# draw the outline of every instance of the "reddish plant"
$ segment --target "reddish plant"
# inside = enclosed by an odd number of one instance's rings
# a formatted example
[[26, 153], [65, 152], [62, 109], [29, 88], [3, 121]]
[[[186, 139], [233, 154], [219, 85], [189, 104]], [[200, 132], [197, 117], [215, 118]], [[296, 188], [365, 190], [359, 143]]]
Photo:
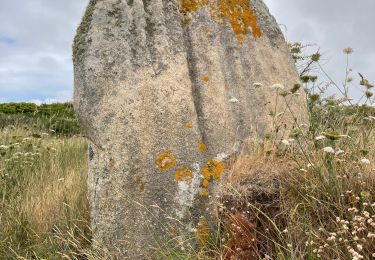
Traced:
[[255, 225], [250, 222], [245, 215], [240, 213], [236, 213], [229, 218], [227, 225], [228, 233], [229, 231], [230, 238], [228, 242], [225, 246], [224, 253], [224, 260], [254, 260], [258, 259], [258, 255], [256, 233], [256, 229]]

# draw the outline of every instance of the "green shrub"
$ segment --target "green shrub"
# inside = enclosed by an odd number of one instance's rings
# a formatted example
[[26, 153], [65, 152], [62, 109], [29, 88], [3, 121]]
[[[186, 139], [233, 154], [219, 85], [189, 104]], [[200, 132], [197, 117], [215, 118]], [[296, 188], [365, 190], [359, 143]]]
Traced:
[[38, 105], [31, 103], [0, 103], [0, 130], [8, 126], [18, 127], [30, 129], [36, 131], [41, 131], [56, 135], [62, 135], [66, 136], [77, 135], [81, 133], [81, 127], [76, 117], [75, 116], [74, 109], [71, 103], [59, 103]]

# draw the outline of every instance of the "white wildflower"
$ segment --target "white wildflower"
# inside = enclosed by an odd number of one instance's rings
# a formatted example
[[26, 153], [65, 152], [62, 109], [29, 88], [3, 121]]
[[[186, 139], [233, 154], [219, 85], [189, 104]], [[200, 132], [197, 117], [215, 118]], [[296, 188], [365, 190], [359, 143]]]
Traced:
[[335, 155], [337, 155], [337, 156], [345, 153], [343, 150], [339, 149], [340, 150], [336, 151]]
[[369, 165], [371, 163], [370, 160], [366, 159], [368, 158], [363, 158], [362, 160], [361, 158], [361, 162], [360, 160], [361, 164], [365, 165]]
[[6, 150], [10, 147], [5, 145], [4, 145], [0, 145], [0, 149], [2, 149]]
[[290, 146], [290, 142], [288, 140], [284, 139], [283, 141], [282, 139], [282, 144], [284, 144], [286, 146]]
[[239, 100], [237, 98], [233, 97], [229, 100], [229, 102], [234, 103], [239, 103]]
[[315, 137], [315, 140], [319, 141], [320, 140], [324, 140], [326, 137], [322, 135]]
[[348, 212], [352, 212], [357, 213], [358, 211], [358, 209], [354, 207], [350, 208], [348, 208]]
[[307, 166], [307, 168], [311, 168], [315, 166], [314, 165], [313, 163], [309, 163]]
[[281, 89], [281, 90], [285, 89], [284, 85], [280, 84], [274, 84], [270, 87], [273, 89]]
[[325, 153], [329, 153], [334, 154], [335, 152], [335, 150], [331, 147], [328, 146], [328, 147], [323, 148], [323, 150]]
[[219, 153], [221, 154], [217, 154], [217, 157], [216, 155], [215, 160], [221, 162], [225, 160], [225, 159], [229, 157], [229, 155], [225, 153]]

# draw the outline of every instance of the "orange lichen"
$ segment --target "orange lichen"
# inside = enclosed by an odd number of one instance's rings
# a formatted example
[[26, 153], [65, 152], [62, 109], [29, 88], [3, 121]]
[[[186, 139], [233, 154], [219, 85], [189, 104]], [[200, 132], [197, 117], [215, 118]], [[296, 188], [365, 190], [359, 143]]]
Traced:
[[209, 184], [209, 180], [205, 179], [204, 178], [203, 185], [202, 183], [203, 187], [207, 188]]
[[186, 129], [191, 129], [192, 127], [193, 126], [189, 123], [186, 123], [185, 126]]
[[157, 157], [156, 162], [157, 166], [163, 171], [165, 171], [175, 166], [176, 161], [175, 157], [173, 155], [170, 150], [168, 150], [164, 153], [162, 153]]
[[209, 80], [209, 77], [206, 75], [202, 77], [202, 80], [206, 82], [210, 81]]
[[205, 188], [201, 190], [200, 194], [203, 196], [208, 196], [209, 194], [208, 190]]
[[181, 0], [180, 4], [180, 8], [182, 12], [183, 13], [185, 14], [189, 13], [193, 13], [195, 12], [200, 8], [208, 5], [209, 1], [210, 0]]
[[[257, 18], [254, 14], [251, 8], [248, 0], [218, 0], [217, 3], [207, 0], [180, 0], [180, 10], [183, 15], [184, 13], [184, 21], [185, 25], [191, 18], [195, 16], [197, 10], [204, 7], [208, 7], [212, 18], [217, 21], [224, 21], [228, 20], [239, 42], [243, 43], [244, 38], [248, 33], [249, 28], [251, 28], [254, 37], [260, 37], [262, 33], [260, 28], [257, 22]], [[205, 31], [207, 33], [206, 28]]]
[[209, 180], [211, 179], [211, 177], [215, 180], [221, 179], [220, 178], [225, 166], [223, 162], [219, 162], [215, 160], [209, 160], [204, 168], [203, 167], [202, 174], [204, 178], [204, 179]]
[[248, 29], [251, 28], [253, 33], [254, 37], [261, 37], [261, 32], [260, 28], [257, 23], [257, 19], [252, 10], [249, 4], [249, 0], [220, 0], [219, 2], [220, 14], [228, 18], [233, 30], [236, 35], [239, 42], [243, 43], [244, 36], [248, 34]]
[[191, 183], [193, 176], [193, 174], [191, 170], [188, 166], [181, 166], [177, 168], [175, 172], [175, 177], [177, 181], [185, 181], [189, 183]]
[[201, 143], [198, 145], [199, 151], [203, 153], [207, 151], [207, 148], [205, 144]]

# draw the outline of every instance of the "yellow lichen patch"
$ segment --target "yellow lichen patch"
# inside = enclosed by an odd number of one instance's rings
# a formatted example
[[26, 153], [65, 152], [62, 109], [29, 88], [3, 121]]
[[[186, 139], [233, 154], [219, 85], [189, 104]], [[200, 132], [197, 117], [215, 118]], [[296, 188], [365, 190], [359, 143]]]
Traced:
[[202, 77], [202, 80], [206, 82], [210, 81], [209, 80], [209, 77], [206, 75]]
[[[260, 37], [262, 33], [257, 21], [257, 18], [251, 8], [248, 0], [219, 0], [215, 1], [203, 0], [180, 0], [180, 10], [183, 15], [184, 13], [184, 21], [185, 25], [190, 19], [194, 17], [198, 9], [206, 6], [209, 8], [209, 12], [213, 20], [220, 22], [228, 20], [239, 42], [243, 43], [244, 38], [248, 33], [249, 28], [251, 28], [254, 37]], [[209, 29], [207, 27], [204, 32], [209, 33]]]
[[209, 184], [209, 180], [205, 179], [204, 178], [203, 185], [202, 183], [203, 187], [207, 188]]
[[199, 151], [203, 153], [207, 151], [207, 148], [205, 144], [201, 143], [198, 145]]
[[192, 13], [196, 12], [199, 8], [203, 7], [208, 5], [209, 1], [210, 0], [181, 0], [180, 5], [180, 9], [183, 14]]
[[209, 160], [204, 168], [203, 167], [202, 174], [204, 178], [204, 179], [209, 180], [211, 179], [211, 177], [215, 180], [221, 179], [220, 178], [225, 166], [223, 162], [219, 162], [215, 160]]
[[251, 28], [254, 36], [259, 37], [261, 36], [261, 32], [260, 28], [257, 23], [257, 19], [252, 10], [249, 4], [249, 0], [220, 0], [219, 2], [220, 14], [228, 18], [233, 30], [236, 35], [239, 42], [242, 43], [245, 35], [247, 35], [249, 27]]
[[156, 163], [159, 169], [160, 169], [163, 171], [165, 171], [175, 166], [176, 161], [175, 157], [173, 155], [170, 150], [169, 150], [164, 153], [159, 154], [156, 160]]
[[177, 168], [175, 172], [175, 177], [177, 181], [185, 181], [189, 183], [191, 183], [193, 176], [193, 174], [191, 170], [188, 166], [181, 166]]
[[209, 194], [208, 190], [205, 188], [201, 190], [200, 194], [203, 196], [208, 196]]
[[189, 123], [186, 123], [185, 126], [186, 129], [191, 129], [192, 127], [193, 126]]

